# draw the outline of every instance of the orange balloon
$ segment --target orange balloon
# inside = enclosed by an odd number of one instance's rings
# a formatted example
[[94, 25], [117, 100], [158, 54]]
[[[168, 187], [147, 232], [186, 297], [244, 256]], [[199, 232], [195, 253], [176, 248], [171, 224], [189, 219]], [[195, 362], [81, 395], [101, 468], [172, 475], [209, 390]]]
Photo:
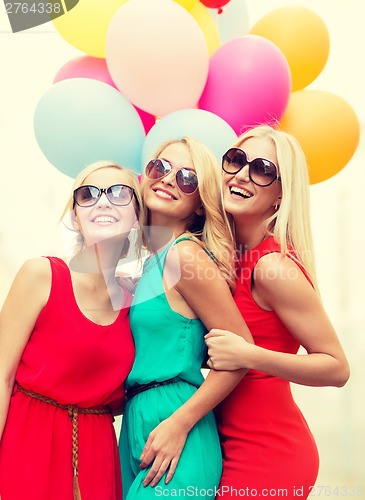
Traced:
[[356, 113], [346, 100], [338, 96], [328, 92], [317, 90], [301, 90], [291, 94], [290, 100], [285, 114], [281, 122], [281, 128], [296, 138], [300, 144], [305, 154], [308, 163], [310, 183], [313, 184], [321, 182], [331, 177], [340, 171], [350, 160], [355, 152], [359, 142], [360, 134], [360, 124]]
[[320, 74], [324, 67], [328, 58], [330, 45], [328, 30], [322, 18], [310, 9], [303, 6], [286, 6], [274, 10], [266, 15], [257, 22], [249, 33], [261, 36], [270, 40], [278, 46], [283, 53], [287, 60], [292, 74], [292, 85], [293, 91], [301, 89], [307, 86]]

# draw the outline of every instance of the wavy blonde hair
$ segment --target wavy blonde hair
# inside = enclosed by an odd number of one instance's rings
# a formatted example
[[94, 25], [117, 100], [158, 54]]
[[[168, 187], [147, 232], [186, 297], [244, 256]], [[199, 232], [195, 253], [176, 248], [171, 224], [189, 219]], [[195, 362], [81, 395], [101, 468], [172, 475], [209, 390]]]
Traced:
[[[74, 199], [73, 194], [76, 189], [82, 186], [85, 180], [91, 173], [104, 168], [114, 168], [120, 170], [127, 176], [130, 187], [134, 190], [135, 196], [132, 197], [132, 201], [139, 224], [141, 229], [144, 224], [144, 215], [141, 191], [141, 187], [136, 174], [133, 170], [121, 166], [113, 162], [105, 161], [98, 161], [88, 166], [79, 173], [74, 182], [71, 193], [66, 204], [61, 217], [61, 222], [70, 213], [75, 212]], [[138, 231], [135, 246], [135, 251], [139, 259], [141, 255], [142, 243], [142, 231]], [[78, 234], [78, 237], [75, 246], [75, 252], [79, 251], [83, 248], [84, 242], [81, 232], [74, 229]], [[124, 246], [121, 251], [120, 259], [126, 256], [130, 248], [130, 240], [128, 236], [125, 242]]]
[[[248, 138], [266, 138], [271, 140], [275, 146], [280, 171], [282, 192], [281, 197], [281, 202], [277, 211], [263, 222], [264, 231], [267, 236], [273, 236], [275, 240], [280, 246], [282, 252], [287, 253], [289, 248], [294, 252], [295, 256], [306, 271], [314, 287], [318, 291], [315, 267], [313, 244], [310, 221], [309, 186], [308, 170], [304, 154], [297, 140], [292, 136], [280, 130], [276, 130], [269, 126], [259, 126], [248, 131], [239, 137], [233, 147], [241, 147]], [[233, 224], [233, 218], [229, 217], [231, 224]]]
[[[223, 208], [221, 193], [222, 176], [222, 172], [216, 158], [207, 147], [203, 143], [196, 139], [191, 137], [184, 137], [181, 139], [172, 139], [165, 142], [159, 146], [153, 158], [158, 158], [167, 147], [173, 144], [184, 144], [188, 149], [198, 178], [199, 192], [201, 203], [204, 209], [204, 214], [200, 215], [194, 214], [192, 219], [186, 229], [184, 234], [192, 238], [211, 253], [221, 272], [232, 290], [235, 284], [234, 275], [234, 240], [228, 220]], [[146, 208], [146, 219], [149, 220], [149, 210]], [[143, 193], [145, 183], [142, 183], [142, 195]]]

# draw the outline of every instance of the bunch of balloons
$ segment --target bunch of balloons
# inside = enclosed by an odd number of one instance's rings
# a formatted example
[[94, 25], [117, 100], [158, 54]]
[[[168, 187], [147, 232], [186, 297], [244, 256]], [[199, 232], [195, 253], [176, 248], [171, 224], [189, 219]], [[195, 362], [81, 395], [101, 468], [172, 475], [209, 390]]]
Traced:
[[35, 134], [42, 151], [50, 162], [63, 173], [73, 177], [87, 164], [102, 159], [114, 161], [140, 172], [160, 142], [172, 137], [193, 136], [206, 143], [218, 159], [245, 129], [263, 123], [279, 126], [298, 138], [308, 159], [311, 182], [319, 182], [333, 175], [345, 166], [355, 152], [359, 138], [359, 122], [351, 106], [341, 98], [327, 92], [302, 89], [316, 78], [325, 66], [329, 52], [329, 35], [323, 20], [308, 8], [299, 6], [276, 9], [262, 18], [250, 31], [245, 0], [102, 0], [81, 0], [72, 10], [52, 22], [63, 38], [85, 54], [66, 63], [55, 76], [54, 85], [41, 99], [35, 111]]

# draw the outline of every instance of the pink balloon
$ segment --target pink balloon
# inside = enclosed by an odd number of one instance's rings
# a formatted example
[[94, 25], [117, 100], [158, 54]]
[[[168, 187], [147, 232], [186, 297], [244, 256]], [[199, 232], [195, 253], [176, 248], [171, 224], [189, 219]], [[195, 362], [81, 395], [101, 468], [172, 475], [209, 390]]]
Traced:
[[259, 36], [249, 35], [230, 40], [218, 49], [211, 57], [207, 84], [199, 102], [199, 108], [212, 112], [221, 117], [239, 134], [245, 129], [264, 123], [272, 123], [281, 119], [287, 107], [291, 90], [291, 73], [285, 57], [276, 45], [270, 41]]
[[203, 34], [198, 24], [188, 11], [178, 4], [169, 0], [133, 0], [124, 4], [114, 16], [109, 26], [106, 39], [106, 59], [109, 71], [119, 90], [135, 105], [154, 115], [163, 116], [176, 110], [196, 107], [205, 85], [208, 73], [209, 63], [208, 48]]
[[114, 83], [110, 75], [106, 65], [105, 59], [97, 58], [89, 56], [81, 56], [67, 62], [57, 73], [54, 79], [54, 83], [56, 83], [63, 80], [75, 78], [88, 78], [101, 81], [117, 88]]
[[142, 121], [146, 134], [150, 131], [151, 128], [155, 125], [156, 121], [156, 117], [153, 115], [141, 109], [136, 106], [134, 106], [140, 117]]
[[[100, 81], [110, 85], [118, 90], [111, 77], [107, 67], [105, 59], [88, 56], [81, 56], [67, 62], [57, 73], [54, 79], [54, 83], [64, 80], [75, 78], [88, 78]], [[156, 120], [154, 116], [140, 109], [135, 106], [136, 109], [142, 121], [146, 134], [147, 134], [154, 124]]]

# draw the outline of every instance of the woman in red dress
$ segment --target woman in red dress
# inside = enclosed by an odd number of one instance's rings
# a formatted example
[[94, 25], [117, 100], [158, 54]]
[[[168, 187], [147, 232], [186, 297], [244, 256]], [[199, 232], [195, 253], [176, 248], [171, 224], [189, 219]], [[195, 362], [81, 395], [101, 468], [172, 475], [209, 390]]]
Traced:
[[99, 162], [85, 169], [77, 178], [65, 211], [71, 213], [72, 224], [83, 244], [81, 252], [67, 265], [65, 261], [57, 257], [38, 258], [27, 261], [18, 272], [1, 312], [0, 327], [0, 500], [73, 500], [120, 500], [122, 496], [118, 450], [113, 425], [112, 409], [120, 406], [124, 395], [124, 380], [132, 367], [134, 356], [134, 346], [129, 326], [128, 314], [131, 298], [127, 290], [119, 286], [115, 279], [115, 267], [129, 245], [128, 234], [136, 226], [141, 201], [138, 181], [132, 172], [107, 162]]
[[[225, 208], [230, 216], [239, 255], [237, 270], [237, 283], [234, 298], [255, 341], [254, 345], [228, 331], [212, 330], [207, 336], [209, 367], [219, 370], [248, 369], [248, 373], [217, 410], [217, 415], [223, 454], [223, 471], [218, 498], [273, 496], [290, 499], [307, 497], [317, 477], [319, 460], [315, 441], [302, 414], [293, 399], [289, 382], [312, 386], [344, 386], [349, 376], [349, 367], [337, 336], [323, 309], [316, 285], [309, 217], [309, 200], [308, 177], [304, 155], [295, 139], [287, 134], [268, 127], [258, 127], [245, 133], [223, 157], [223, 193]], [[306, 349], [307, 355], [296, 354], [301, 345]]]

